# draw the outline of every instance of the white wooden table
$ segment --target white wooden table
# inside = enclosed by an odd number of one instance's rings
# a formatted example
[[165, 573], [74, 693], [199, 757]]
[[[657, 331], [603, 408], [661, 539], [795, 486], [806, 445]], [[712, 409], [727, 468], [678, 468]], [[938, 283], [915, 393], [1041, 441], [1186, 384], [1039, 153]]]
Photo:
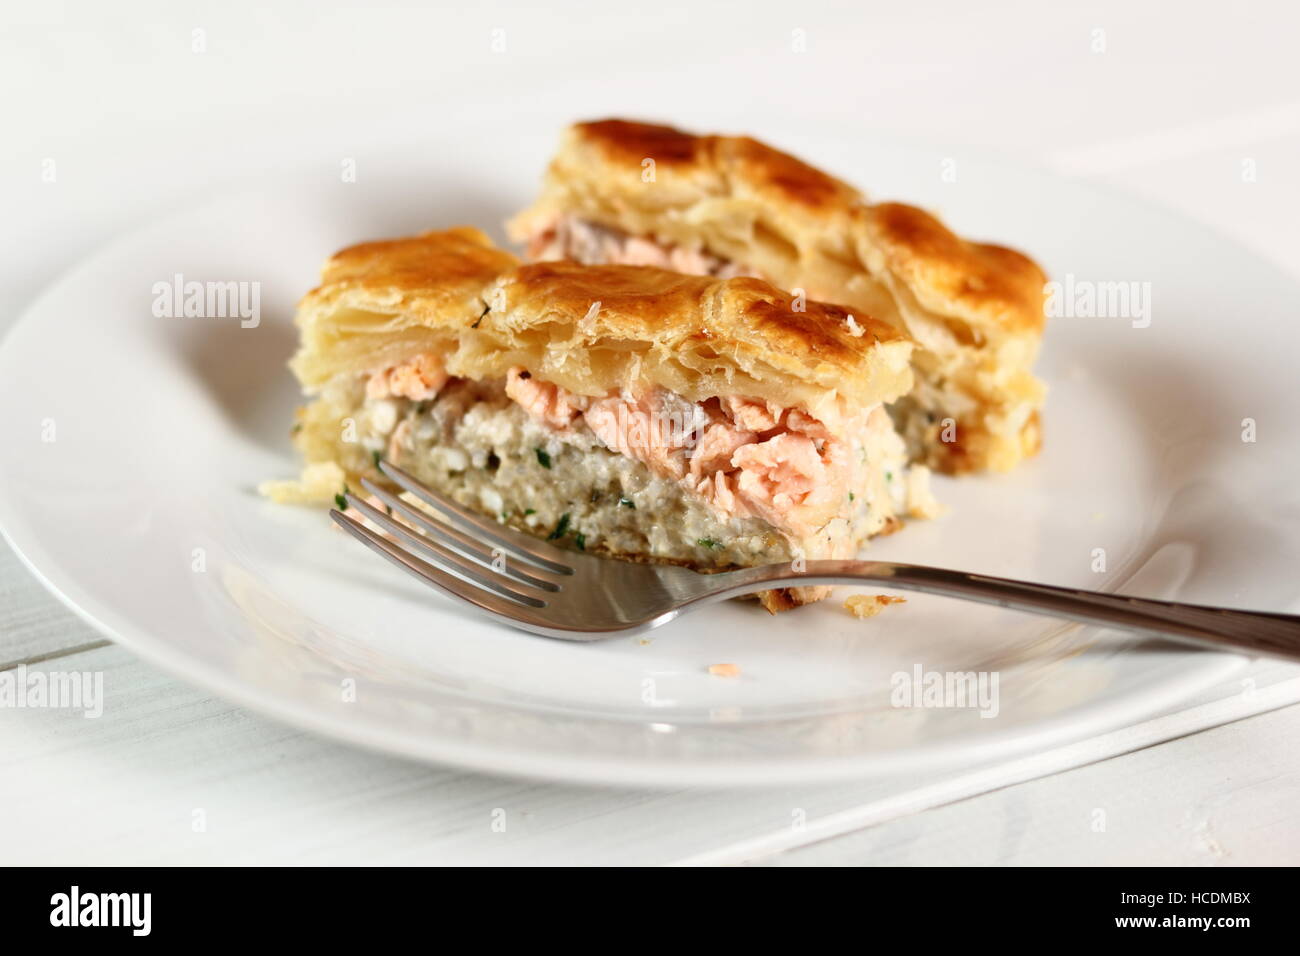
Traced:
[[[5, 10], [0, 75], [12, 148], [0, 153], [0, 193], [6, 214], [0, 241], [0, 329], [21, 312], [47, 282], [115, 234], [216, 183], [277, 166], [314, 144], [331, 155], [366, 155], [366, 130], [436, 122], [465, 95], [501, 97], [505, 143], [510, 110], [530, 110], [563, 121], [601, 114], [658, 115], [701, 127], [718, 125], [712, 102], [761, 129], [762, 110], [863, 117], [889, 136], [989, 148], [1128, 190], [1213, 224], [1300, 276], [1300, 76], [1292, 49], [1300, 18], [1293, 4], [1249, 4], [1228, 15], [1210, 2], [1160, 9], [1096, 2], [1075, 13], [1048, 5], [911, 7], [873, 14], [858, 4], [747, 4], [743, 17], [693, 8], [689, 16], [611, 3], [579, 18], [512, 4], [458, 14], [301, 8], [289, 19], [265, 11], [142, 2], [131, 7], [28, 5]], [[0, 670], [23, 664], [105, 672], [106, 715], [94, 721], [66, 711], [0, 709], [0, 811], [10, 823], [0, 863], [747, 863], [780, 864], [1083, 863], [1256, 864], [1300, 861], [1300, 667], [1265, 663], [1140, 726], [1003, 766], [941, 777], [740, 792], [606, 790], [514, 781], [416, 765], [350, 749], [253, 716], [164, 675], [103, 638], [47, 594], [7, 548], [0, 547]]]

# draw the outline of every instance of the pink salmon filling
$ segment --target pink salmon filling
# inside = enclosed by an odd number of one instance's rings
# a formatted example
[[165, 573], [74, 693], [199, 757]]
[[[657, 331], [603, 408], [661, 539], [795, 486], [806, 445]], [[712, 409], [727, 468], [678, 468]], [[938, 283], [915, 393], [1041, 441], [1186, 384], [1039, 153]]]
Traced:
[[397, 397], [418, 401], [431, 399], [450, 381], [443, 360], [436, 353], [424, 353], [415, 356], [404, 363], [373, 373], [366, 382], [366, 396], [370, 399]]
[[813, 534], [841, 511], [852, 483], [847, 443], [831, 434], [822, 422], [797, 409], [787, 409], [768, 402], [733, 396], [692, 403], [659, 387], [638, 395], [624, 393], [598, 398], [579, 396], [551, 383], [539, 381], [518, 366], [509, 370], [505, 393], [540, 423], [559, 432], [573, 427], [581, 419], [608, 448], [645, 463], [656, 474], [679, 481], [712, 504], [724, 516], [742, 518], [756, 516], [801, 538]]
[[[504, 392], [536, 421], [558, 434], [584, 423], [607, 448], [646, 464], [657, 475], [678, 481], [711, 504], [723, 517], [758, 517], [798, 538], [808, 538], [841, 514], [853, 491], [864, 492], [866, 476], [844, 435], [888, 433], [892, 427], [883, 405], [839, 416], [836, 431], [803, 410], [745, 397], [727, 396], [694, 403], [660, 387], [635, 395], [625, 392], [599, 397], [583, 396], [533, 377], [525, 368], [515, 366], [508, 371]], [[430, 352], [370, 375], [365, 390], [369, 399], [399, 397], [419, 402], [433, 398], [449, 380], [442, 359]]]
[[698, 249], [660, 243], [650, 238], [628, 234], [616, 229], [602, 226], [572, 215], [557, 215], [527, 240], [527, 257], [533, 261], [569, 259], [588, 264], [614, 264], [651, 266], [688, 274], [726, 278], [741, 276], [762, 277], [755, 271]]

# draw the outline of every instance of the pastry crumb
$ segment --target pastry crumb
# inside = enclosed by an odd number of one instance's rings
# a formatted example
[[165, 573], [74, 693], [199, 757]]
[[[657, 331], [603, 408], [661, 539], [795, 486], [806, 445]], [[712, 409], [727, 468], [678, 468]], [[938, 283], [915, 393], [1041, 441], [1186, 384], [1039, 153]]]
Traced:
[[740, 676], [741, 670], [738, 665], [731, 663], [721, 663], [712, 665], [707, 668], [708, 673], [714, 676], [726, 678], [735, 678]]
[[934, 495], [930, 487], [931, 472], [927, 466], [914, 465], [908, 469], [906, 481], [907, 512], [910, 518], [933, 519], [941, 516], [947, 511]]
[[873, 617], [881, 612], [887, 605], [905, 603], [906, 599], [902, 597], [884, 594], [868, 595], [859, 594], [848, 597], [844, 602], [844, 608], [860, 620]]
[[259, 493], [277, 503], [294, 504], [327, 504], [344, 484], [347, 479], [342, 469], [334, 462], [319, 462], [307, 465], [298, 480], [263, 481], [258, 487]]

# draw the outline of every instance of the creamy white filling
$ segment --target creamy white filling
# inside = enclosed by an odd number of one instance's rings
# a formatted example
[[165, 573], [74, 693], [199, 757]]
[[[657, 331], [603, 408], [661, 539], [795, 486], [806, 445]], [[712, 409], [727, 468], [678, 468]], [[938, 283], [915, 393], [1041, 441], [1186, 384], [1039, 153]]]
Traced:
[[[737, 398], [694, 404], [670, 393], [591, 399], [573, 395], [516, 370], [506, 385], [450, 381], [435, 398], [418, 401], [386, 393], [374, 383], [404, 379], [389, 368], [358, 392], [360, 441], [367, 454], [383, 454], [438, 486], [455, 486], [474, 507], [542, 531], [561, 519], [554, 510], [567, 504], [574, 533], [597, 537], [605, 549], [635, 553], [626, 536], [647, 516], [604, 512], [597, 514], [581, 502], [585, 498], [632, 501], [652, 487], [655, 517], [676, 509], [675, 523], [639, 531], [654, 556], [699, 562], [701, 547], [709, 558], [738, 565], [798, 551], [809, 557], [850, 557], [867, 536], [896, 527], [906, 496], [904, 446], [880, 407], [839, 420], [847, 434], [832, 435], [821, 422], [801, 412]], [[669, 428], [657, 431], [654, 414], [669, 411]]]

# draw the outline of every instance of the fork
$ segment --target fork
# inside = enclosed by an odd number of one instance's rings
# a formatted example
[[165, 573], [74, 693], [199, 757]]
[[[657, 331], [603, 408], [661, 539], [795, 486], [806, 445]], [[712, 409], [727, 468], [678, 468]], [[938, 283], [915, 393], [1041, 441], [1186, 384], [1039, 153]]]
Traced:
[[873, 583], [899, 589], [957, 598], [1096, 625], [1126, 629], [1214, 649], [1300, 660], [1300, 615], [1236, 610], [1109, 594], [895, 562], [852, 560], [809, 560], [799, 569], [789, 562], [707, 574], [672, 565], [630, 563], [562, 549], [476, 513], [425, 486], [401, 468], [381, 459], [377, 464], [383, 476], [440, 514], [441, 521], [368, 479], [361, 479], [365, 490], [386, 507], [384, 512], [348, 491], [343, 495], [347, 505], [389, 535], [379, 534], [351, 515], [331, 508], [332, 519], [374, 551], [435, 588], [511, 626], [551, 638], [585, 641], [638, 633], [669, 623], [681, 614], [716, 601], [775, 588]]

